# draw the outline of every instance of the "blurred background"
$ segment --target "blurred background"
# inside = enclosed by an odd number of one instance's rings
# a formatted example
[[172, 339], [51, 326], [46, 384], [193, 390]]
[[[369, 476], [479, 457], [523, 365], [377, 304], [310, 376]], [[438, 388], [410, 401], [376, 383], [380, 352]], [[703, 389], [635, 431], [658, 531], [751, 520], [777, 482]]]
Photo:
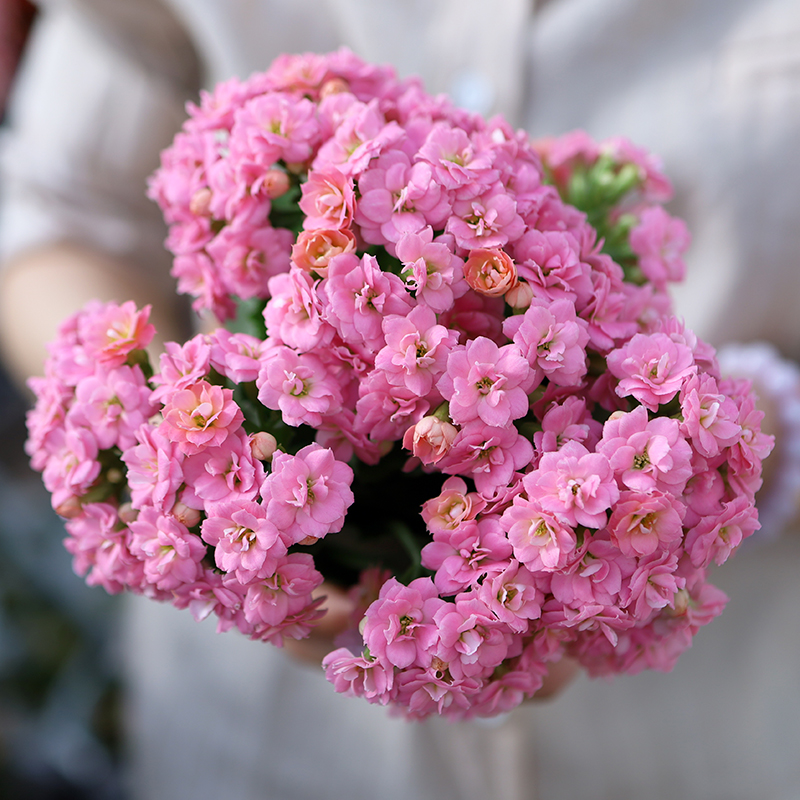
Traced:
[[[119, 800], [123, 797], [119, 775], [119, 687], [115, 638], [118, 601], [98, 588], [89, 588], [72, 573], [69, 555], [61, 544], [64, 533], [62, 521], [53, 513], [40, 477], [29, 469], [24, 449], [26, 401], [0, 366], [0, 797], [14, 800]], [[0, 121], [29, 30], [35, 22], [36, 8], [26, 0], [0, 0]]]

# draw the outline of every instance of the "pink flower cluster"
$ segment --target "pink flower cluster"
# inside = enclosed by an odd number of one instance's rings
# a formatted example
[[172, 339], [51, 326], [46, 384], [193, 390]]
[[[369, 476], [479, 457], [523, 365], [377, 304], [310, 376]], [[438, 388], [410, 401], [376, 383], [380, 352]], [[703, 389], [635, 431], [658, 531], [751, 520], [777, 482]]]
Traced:
[[311, 443], [292, 454], [275, 451], [275, 439], [266, 433], [246, 434], [243, 413], [225, 382], [252, 381], [259, 370], [260, 340], [219, 329], [214, 335], [197, 337], [180, 346], [170, 342], [161, 358], [161, 371], [148, 379], [140, 364], [149, 365], [143, 349], [154, 333], [146, 310], [139, 312], [129, 303], [122, 306], [94, 304], [67, 321], [51, 348], [46, 377], [31, 382], [39, 400], [29, 415], [29, 449], [34, 467], [42, 471], [56, 511], [67, 518], [68, 546], [77, 572], [113, 594], [125, 589], [189, 608], [200, 619], [214, 611], [223, 630], [234, 626], [251, 637], [281, 644], [284, 636], [303, 638], [320, 614], [313, 592], [323, 581], [309, 554], [289, 551], [293, 544], [340, 530], [352, 500], [352, 469], [318, 444]]
[[77, 571], [114, 592], [127, 588], [220, 618], [220, 626], [277, 643], [307, 635], [320, 615], [313, 547], [343, 528], [365, 468], [397, 467], [378, 490], [404, 493], [404, 481], [424, 477], [431, 486], [415, 531], [421, 565], [415, 577], [365, 575], [357, 630], [323, 662], [336, 691], [401, 708], [410, 717], [492, 715], [512, 708], [539, 689], [550, 662], [570, 654], [594, 675], [671, 668], [698, 628], [722, 611], [725, 597], [705, 580], [710, 563], [721, 564], [758, 526], [754, 499], [769, 446], [748, 384], [721, 379], [713, 351], [669, 315], [668, 282], [681, 279], [686, 228], [662, 209], [671, 187], [651, 157], [621, 139], [596, 144], [580, 133], [535, 145], [498, 118], [487, 121], [425, 94], [421, 86], [340, 53], [283, 57], [265, 74], [221, 85], [196, 108], [150, 184], [167, 217], [179, 286], [223, 319], [235, 313], [237, 299], [260, 298], [265, 339], [223, 330], [166, 347], [158, 374], [148, 377], [143, 350], [151, 335], [145, 313], [126, 306], [94, 306], [65, 323], [43, 378], [33, 383], [39, 402], [30, 417], [30, 453], [67, 524]]

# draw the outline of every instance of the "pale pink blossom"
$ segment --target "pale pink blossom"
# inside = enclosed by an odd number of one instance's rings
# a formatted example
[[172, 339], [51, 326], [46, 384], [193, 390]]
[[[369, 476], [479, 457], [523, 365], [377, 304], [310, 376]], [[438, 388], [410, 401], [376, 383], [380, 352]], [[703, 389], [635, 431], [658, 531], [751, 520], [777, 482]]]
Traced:
[[319, 539], [332, 532], [339, 531], [343, 525], [346, 513], [354, 498], [350, 486], [353, 479], [352, 469], [346, 464], [335, 459], [331, 451], [315, 443], [303, 448], [294, 456], [278, 451], [273, 457], [271, 471], [260, 488], [267, 510], [267, 516], [279, 529], [284, 540], [290, 543]]
[[461, 424], [477, 419], [489, 426], [501, 427], [525, 415], [529, 409], [527, 392], [532, 384], [533, 372], [516, 345], [507, 345], [501, 348], [487, 338], [480, 337], [453, 349], [448, 358], [447, 370], [438, 381], [437, 386], [449, 404], [450, 415], [454, 422]]
[[679, 495], [692, 475], [692, 449], [681, 434], [679, 423], [675, 420], [663, 417], [648, 420], [648, 414], [644, 406], [639, 406], [629, 413], [614, 414], [604, 425], [602, 439], [597, 446], [597, 451], [605, 454], [622, 482], [629, 488], [641, 492], [650, 492], [656, 489]]
[[169, 592], [181, 585], [192, 583], [201, 573], [201, 562], [206, 553], [206, 548], [200, 538], [171, 516], [159, 514], [156, 509], [147, 507], [142, 510], [135, 521], [130, 524], [131, 538], [130, 551], [144, 562], [144, 574], [147, 580], [157, 588]]
[[386, 344], [375, 356], [375, 367], [384, 370], [389, 381], [396, 385], [404, 385], [420, 397], [428, 395], [432, 390], [434, 382], [445, 369], [449, 355], [457, 343], [457, 333], [437, 323], [435, 314], [430, 308], [421, 305], [414, 308], [406, 315], [385, 315], [382, 326]]
[[86, 307], [78, 320], [78, 331], [89, 361], [99, 362], [109, 367], [122, 366], [132, 351], [145, 348], [151, 341], [155, 333], [155, 327], [148, 322], [151, 306], [138, 310], [132, 300], [117, 306], [114, 302], [103, 304], [96, 301]]
[[308, 181], [302, 185], [302, 197], [298, 204], [306, 216], [304, 223], [305, 230], [337, 230], [350, 227], [355, 209], [355, 197], [353, 180], [334, 167], [328, 167], [323, 170], [315, 170], [309, 173]]
[[443, 532], [455, 530], [462, 523], [475, 518], [486, 505], [485, 501], [476, 493], [467, 491], [467, 485], [463, 479], [456, 477], [449, 477], [442, 486], [442, 490], [438, 496], [425, 502], [422, 507], [421, 515], [431, 533]]
[[445, 601], [439, 598], [436, 588], [430, 578], [418, 578], [405, 587], [393, 578], [383, 585], [378, 599], [367, 609], [363, 630], [364, 641], [373, 657], [383, 662], [402, 669], [417, 663], [427, 666], [432, 658], [430, 650], [437, 638], [437, 627], [434, 622], [435, 613], [445, 606]]
[[451, 237], [445, 235], [433, 239], [433, 229], [429, 225], [421, 231], [404, 233], [395, 245], [396, 257], [405, 265], [401, 275], [409, 289], [434, 312], [441, 313], [450, 309], [455, 298], [463, 294], [466, 290], [462, 280], [463, 261], [453, 253], [454, 244]]
[[201, 533], [203, 540], [214, 547], [215, 562], [218, 568], [229, 573], [234, 571], [242, 583], [248, 583], [260, 576], [265, 577], [275, 574], [279, 562], [286, 554], [286, 547], [281, 539], [279, 530], [267, 517], [266, 508], [255, 502], [238, 499], [232, 501], [228, 500], [214, 505], [207, 518], [203, 521]]
[[268, 408], [280, 410], [286, 423], [295, 426], [306, 424], [316, 427], [321, 425], [324, 416], [335, 414], [341, 407], [342, 400], [340, 386], [335, 377], [328, 370], [322, 360], [312, 353], [299, 353], [287, 347], [278, 346], [269, 353], [263, 364], [256, 382], [259, 401]]
[[678, 546], [683, 534], [682, 523], [685, 510], [683, 504], [673, 497], [653, 490], [646, 494], [635, 492], [623, 491], [617, 503], [614, 507], [608, 523], [608, 529], [611, 539], [620, 549], [623, 554], [630, 556], [648, 556], [658, 551], [673, 550]]
[[165, 404], [163, 412], [164, 420], [161, 425], [162, 432], [186, 454], [191, 455], [199, 452], [206, 447], [221, 445], [229, 435], [239, 429], [244, 418], [241, 410], [232, 399], [232, 391], [204, 381], [200, 381], [173, 394]]
[[617, 394], [621, 397], [632, 396], [651, 411], [656, 411], [659, 405], [667, 403], [678, 394], [685, 384], [697, 371], [692, 352], [687, 346], [676, 343], [666, 334], [655, 333], [650, 335], [636, 334], [622, 347], [611, 352], [607, 358], [609, 371], [619, 379]]
[[544, 453], [537, 468], [523, 478], [525, 490], [530, 498], [571, 526], [582, 525], [591, 528], [602, 528], [607, 520], [607, 511], [618, 501], [619, 493], [608, 458], [600, 453], [591, 453], [582, 445], [575, 441], [568, 441], [559, 451]]
[[568, 525], [560, 521], [555, 515], [544, 510], [535, 503], [521, 496], [517, 496], [510, 507], [502, 515], [501, 522], [514, 549], [514, 556], [532, 571], [552, 572], [563, 568], [576, 551], [577, 541], [574, 530]]
[[685, 276], [685, 265], [682, 256], [689, 246], [690, 240], [688, 229], [683, 221], [670, 215], [660, 206], [650, 206], [642, 212], [637, 226], [633, 228], [630, 234], [630, 247], [639, 260], [639, 266], [643, 274], [657, 286], [664, 287], [669, 282], [680, 282]]
[[584, 321], [576, 317], [573, 303], [566, 299], [550, 301], [534, 299], [523, 315], [510, 316], [504, 323], [503, 330], [515, 343], [539, 377], [538, 383], [544, 376], [557, 385], [570, 386], [578, 385], [587, 371], [586, 345], [589, 341], [589, 334]]

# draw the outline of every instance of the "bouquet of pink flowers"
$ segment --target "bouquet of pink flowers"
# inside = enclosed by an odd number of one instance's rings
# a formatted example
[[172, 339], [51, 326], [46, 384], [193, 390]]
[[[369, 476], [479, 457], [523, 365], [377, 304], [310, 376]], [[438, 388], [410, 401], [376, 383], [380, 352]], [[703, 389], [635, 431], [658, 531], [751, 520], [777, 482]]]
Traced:
[[549, 663], [570, 654], [594, 675], [671, 668], [698, 629], [721, 611], [726, 598], [705, 579], [710, 562], [722, 563], [759, 526], [753, 500], [769, 446], [747, 382], [721, 379], [713, 351], [671, 315], [667, 284], [683, 276], [687, 229], [661, 207], [672, 191], [654, 159], [622, 139], [595, 144], [581, 132], [538, 144], [497, 118], [486, 121], [425, 93], [419, 83], [339, 53], [282, 57], [266, 73], [222, 84], [194, 108], [151, 182], [151, 193], [164, 210], [179, 288], [233, 327], [167, 345], [154, 374], [144, 350], [154, 336], [147, 309], [96, 303], [63, 324], [42, 378], [31, 381], [39, 400], [29, 418], [29, 452], [66, 524], [76, 571], [113, 593], [128, 589], [218, 619], [220, 627], [277, 644], [307, 636], [320, 617], [322, 579], [351, 587], [358, 606], [352, 628], [323, 663], [335, 690], [401, 708], [410, 717], [491, 715], [510, 709], [538, 690]]

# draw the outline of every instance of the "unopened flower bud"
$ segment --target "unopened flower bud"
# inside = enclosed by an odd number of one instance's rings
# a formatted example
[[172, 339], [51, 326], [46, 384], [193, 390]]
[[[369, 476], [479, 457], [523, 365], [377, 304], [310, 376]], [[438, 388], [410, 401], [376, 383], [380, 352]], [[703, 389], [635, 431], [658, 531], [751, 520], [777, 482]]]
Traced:
[[516, 285], [507, 291], [505, 295], [505, 300], [513, 309], [527, 309], [530, 305], [534, 295], [533, 290], [529, 283], [520, 280]]
[[190, 201], [190, 210], [192, 214], [199, 216], [208, 216], [210, 211], [210, 205], [212, 197], [212, 191], [207, 187], [203, 187], [195, 192]]
[[403, 439], [403, 446], [412, 452], [424, 465], [434, 464], [441, 460], [448, 452], [458, 432], [455, 426], [434, 416], [426, 416], [415, 425], [407, 430]]
[[283, 195], [289, 190], [291, 183], [290, 179], [286, 172], [278, 169], [269, 169], [262, 178], [262, 186], [264, 194], [272, 200]]
[[685, 589], [679, 589], [675, 594], [673, 604], [672, 615], [676, 617], [685, 615], [688, 610], [690, 599], [689, 592]]
[[344, 79], [336, 77], [328, 80], [324, 83], [322, 85], [320, 89], [320, 100], [330, 96], [341, 93], [350, 92], [350, 86]]
[[177, 501], [171, 511], [172, 515], [180, 522], [188, 528], [192, 528], [200, 522], [201, 516], [199, 511], [188, 506], [181, 501]]
[[72, 519], [78, 517], [82, 512], [82, 506], [78, 497], [74, 496], [71, 496], [62, 502], [54, 509], [57, 514], [63, 518], [68, 519]]
[[138, 516], [138, 511], [129, 503], [123, 503], [118, 510], [118, 515], [120, 520], [127, 525], [136, 520]]
[[255, 458], [260, 461], [269, 461], [272, 457], [277, 449], [277, 440], [273, 435], [267, 432], [260, 431], [253, 434], [250, 438], [250, 444], [252, 453]]

